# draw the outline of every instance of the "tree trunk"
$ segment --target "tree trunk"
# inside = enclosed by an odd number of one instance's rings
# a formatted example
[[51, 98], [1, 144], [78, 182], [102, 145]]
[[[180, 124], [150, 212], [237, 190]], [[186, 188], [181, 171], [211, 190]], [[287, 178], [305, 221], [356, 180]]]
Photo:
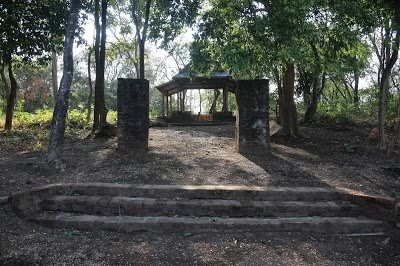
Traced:
[[145, 77], [145, 68], [144, 64], [145, 50], [145, 45], [144, 41], [140, 41], [139, 44], [139, 59], [140, 57], [139, 64], [139, 70], [140, 74], [139, 77], [140, 79], [144, 79]]
[[100, 87], [100, 91], [99, 89], [100, 94], [99, 101], [101, 102], [100, 117], [100, 126], [102, 126], [106, 124], [107, 112], [105, 105], [105, 97], [104, 93], [105, 89], [104, 79], [105, 69], [105, 65], [106, 43], [106, 36], [107, 18], [107, 14], [108, 0], [102, 0], [102, 18], [101, 37], [100, 58], [100, 81], [101, 79]]
[[17, 91], [17, 82], [14, 76], [12, 68], [11, 58], [10, 56], [9, 61], [8, 68], [10, 84], [10, 92], [8, 96], [6, 109], [6, 113], [5, 130], [10, 131], [11, 131], [12, 127], [13, 113], [16, 99]]
[[396, 122], [394, 124], [394, 130], [395, 132], [392, 140], [389, 146], [388, 153], [391, 153], [394, 149], [394, 147], [399, 140], [400, 138], [400, 100], [399, 98], [398, 106]]
[[201, 91], [199, 88], [198, 92], [199, 90], [199, 112], [201, 115], [202, 110], [202, 106], [201, 95]]
[[355, 103], [358, 108], [359, 102], [359, 83], [360, 77], [359, 73], [356, 72], [354, 75], [355, 79], [354, 94], [354, 105]]
[[277, 84], [278, 97], [277, 102], [275, 107], [276, 121], [276, 122], [280, 124], [281, 122], [281, 114], [280, 112], [281, 106], [280, 102], [283, 97], [282, 94], [282, 86], [281, 77], [278, 68], [275, 66], [274, 65], [273, 72], [274, 76], [276, 84]]
[[99, 99], [100, 95], [100, 75], [101, 77], [100, 70], [100, 37], [101, 39], [100, 33], [101, 35], [100, 21], [99, 8], [100, 10], [99, 0], [95, 0], [95, 10], [94, 14], [95, 22], [95, 33], [96, 31], [94, 48], [95, 56], [95, 70], [96, 74], [95, 87], [95, 94], [94, 111], [93, 130], [99, 129], [100, 121], [101, 104]]
[[319, 81], [319, 73], [317, 77], [316, 75], [316, 79], [314, 82], [315, 85], [313, 87], [312, 98], [310, 103], [305, 113], [304, 122], [308, 122], [312, 120], [317, 110], [321, 95], [325, 86], [325, 83], [326, 77], [324, 72], [323, 75], [321, 84]]
[[308, 122], [312, 120], [316, 112], [318, 105], [319, 99], [322, 93], [325, 83], [325, 74], [322, 74], [322, 82], [320, 81], [322, 70], [322, 68], [320, 58], [318, 51], [314, 43], [310, 43], [311, 48], [313, 52], [315, 62], [313, 63], [315, 64], [314, 75], [312, 86], [312, 97], [309, 105], [305, 113], [304, 122]]
[[95, 0], [95, 23], [96, 31], [95, 46], [94, 48], [95, 52], [96, 70], [95, 93], [94, 115], [93, 130], [101, 129], [102, 125], [106, 123], [106, 118], [107, 112], [105, 107], [104, 88], [105, 57], [106, 32], [107, 20], [107, 14], [108, 0], [102, 0], [101, 16], [102, 23], [100, 27], [99, 0]]
[[[385, 43], [386, 49], [386, 63], [384, 68], [382, 72], [382, 76], [380, 82], [379, 106], [378, 115], [378, 148], [382, 150], [386, 150], [386, 142], [384, 128], [384, 117], [385, 109], [386, 93], [389, 89], [389, 81], [392, 69], [394, 66], [398, 58], [398, 52], [400, 44], [400, 34], [398, 29], [396, 27], [396, 31], [395, 40], [392, 49], [392, 54], [390, 57], [390, 46], [388, 47], [386, 46], [387, 44]], [[397, 1], [393, 23], [392, 27], [395, 26], [400, 26], [400, 1]]]
[[213, 114], [213, 113], [217, 112], [217, 108], [216, 107], [219, 95], [220, 95], [220, 91], [218, 89], [214, 89], [214, 96], [213, 101], [211, 105], [211, 107], [209, 111], [209, 114]]
[[145, 79], [145, 68], [144, 64], [145, 50], [145, 41], [146, 43], [148, 25], [150, 12], [150, 8], [152, 0], [146, 0], [144, 19], [144, 21], [143, 26], [140, 20], [140, 18], [136, 12], [138, 12], [138, 7], [136, 1], [133, 1], [132, 10], [132, 15], [136, 30], [137, 40], [138, 38], [139, 50], [139, 79]]
[[91, 75], [91, 57], [93, 50], [92, 48], [89, 48], [87, 66], [88, 64], [88, 69], [87, 67], [88, 73], [88, 81], [89, 93], [87, 103], [87, 124], [88, 122], [89, 124], [91, 115], [92, 107], [91, 107], [93, 92], [92, 80]]
[[400, 33], [396, 31], [395, 41], [392, 48], [393, 49], [392, 54], [388, 60], [383, 70], [380, 85], [379, 101], [378, 120], [378, 148], [382, 150], [386, 150], [386, 142], [384, 128], [385, 106], [386, 97], [386, 93], [389, 88], [389, 83], [391, 72], [398, 58], [398, 51], [400, 43]]
[[57, 54], [54, 50], [52, 53], [52, 82], [53, 100], [53, 105], [55, 106], [57, 100], [58, 86], [58, 79], [57, 75], [58, 69]]
[[[9, 94], [10, 94], [10, 86], [8, 82], [4, 70], [5, 72], [4, 66], [1, 66], [0, 71], [1, 78], [3, 82], [4, 91], [3, 94], [3, 98], [4, 102], [7, 102]], [[4, 105], [4, 110], [5, 112], [6, 108]]]
[[294, 64], [288, 64], [285, 72], [283, 78], [282, 96], [279, 102], [280, 106], [280, 115], [282, 131], [281, 131], [283, 135], [294, 137], [298, 137], [298, 133], [297, 114], [296, 106], [294, 100], [294, 85], [295, 77]]
[[378, 148], [381, 150], [386, 150], [386, 141], [384, 127], [385, 106], [386, 98], [386, 91], [389, 86], [389, 82], [390, 70], [388, 71], [389, 70], [385, 68], [385, 69], [382, 74], [381, 82], [380, 86], [379, 99], [378, 120]]
[[49, 146], [48, 149], [48, 160], [49, 164], [53, 165], [58, 169], [64, 170], [64, 165], [61, 158], [62, 153], [65, 130], [66, 118], [68, 109], [68, 105], [70, 89], [73, 77], [73, 48], [75, 32], [78, 25], [79, 9], [80, 0], [71, 0], [68, 21], [66, 32], [64, 45], [63, 74], [61, 81], [56, 103], [53, 114], [51, 126]]

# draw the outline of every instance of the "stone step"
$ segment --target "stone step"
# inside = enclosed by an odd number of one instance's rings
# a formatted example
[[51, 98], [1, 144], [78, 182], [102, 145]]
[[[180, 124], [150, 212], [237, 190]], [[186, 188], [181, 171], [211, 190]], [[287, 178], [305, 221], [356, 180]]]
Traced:
[[76, 215], [68, 213], [44, 213], [29, 219], [32, 221], [45, 226], [66, 229], [91, 230], [111, 230], [124, 232], [128, 233], [138, 231], [156, 231], [182, 233], [195, 233], [221, 231], [251, 231], [274, 232], [305, 232], [347, 234], [372, 233], [382, 233], [385, 229], [385, 222], [365, 218], [333, 217], [297, 217], [275, 218], [219, 218], [203, 217], [199, 218], [185, 217], [147, 217], [125, 216], [105, 216], [83, 215]]
[[77, 183], [64, 185], [60, 188], [64, 194], [73, 194], [91, 196], [117, 196], [132, 197], [155, 198], [176, 198], [199, 199], [250, 200], [259, 201], [257, 200], [266, 201], [334, 201], [342, 199], [346, 200], [347, 193], [337, 189], [332, 188], [306, 187], [258, 187], [236, 186], [215, 186], [203, 185], [199, 186], [185, 185], [142, 185], [120, 184], [98, 183]]
[[203, 216], [214, 217], [282, 217], [331, 216], [354, 216], [361, 215], [357, 206], [348, 202], [334, 202], [330, 201], [324, 202], [292, 201], [248, 201], [230, 200], [212, 199], [214, 200], [175, 198], [176, 199], [164, 198], [145, 198], [139, 197], [133, 198], [117, 196], [116, 197], [98, 196], [61, 196], [59, 195], [43, 200], [41, 204], [43, 210], [48, 211], [52, 211], [71, 212], [106, 216], [119, 215], [149, 216], [194, 216], [199, 217]]

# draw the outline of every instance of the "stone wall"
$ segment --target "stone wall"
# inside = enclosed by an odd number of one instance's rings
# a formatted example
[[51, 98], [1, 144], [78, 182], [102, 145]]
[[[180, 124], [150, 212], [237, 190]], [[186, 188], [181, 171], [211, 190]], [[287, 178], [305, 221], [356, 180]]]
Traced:
[[25, 191], [17, 192], [13, 194], [9, 197], [9, 201], [11, 204], [13, 211], [19, 216], [25, 218], [35, 214], [41, 211], [41, 207], [40, 205], [42, 201], [47, 198], [55, 195], [59, 193], [62, 185], [54, 184], [56, 185], [49, 185], [32, 189]]
[[236, 146], [239, 153], [263, 153], [268, 151], [270, 146], [269, 131], [269, 81], [264, 79], [259, 80], [237, 80], [236, 96], [237, 106], [236, 127]]
[[122, 150], [133, 152], [140, 152], [148, 150], [149, 122], [149, 80], [131, 79], [124, 79], [118, 78], [117, 100], [118, 122], [117, 121], [118, 129], [118, 148]]

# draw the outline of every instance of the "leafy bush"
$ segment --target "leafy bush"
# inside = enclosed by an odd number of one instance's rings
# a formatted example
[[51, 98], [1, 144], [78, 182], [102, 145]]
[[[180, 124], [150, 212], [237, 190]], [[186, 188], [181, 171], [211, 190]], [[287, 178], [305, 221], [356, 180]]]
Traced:
[[359, 110], [355, 104], [344, 101], [336, 100], [337, 101], [324, 102], [319, 105], [316, 113], [314, 119], [315, 122], [321, 124], [332, 124], [351, 125], [355, 123], [355, 118], [359, 115]]
[[107, 115], [107, 122], [111, 124], [117, 124], [117, 112], [115, 111], [109, 111]]

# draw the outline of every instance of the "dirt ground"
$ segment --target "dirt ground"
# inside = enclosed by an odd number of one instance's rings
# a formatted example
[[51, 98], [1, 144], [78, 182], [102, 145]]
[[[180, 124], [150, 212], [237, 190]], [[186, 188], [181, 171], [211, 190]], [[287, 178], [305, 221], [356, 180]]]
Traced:
[[[48, 167], [46, 161], [46, 151], [18, 151], [10, 152], [0, 151], [0, 197], [14, 192], [46, 184], [64, 182], [101, 182], [155, 184], [226, 184], [260, 186], [325, 186], [349, 188], [367, 193], [395, 197], [400, 195], [400, 146], [389, 155], [376, 149], [375, 144], [369, 142], [368, 135], [372, 129], [369, 125], [347, 126], [309, 126], [300, 128], [301, 135], [299, 139], [272, 138], [271, 154], [244, 156], [234, 152], [234, 125], [218, 125], [214, 126], [150, 128], [149, 150], [148, 154], [136, 155], [118, 150], [116, 139], [103, 139], [85, 138], [66, 141], [64, 156], [67, 166], [66, 171], [61, 173]], [[20, 219], [6, 210], [0, 211], [0, 265], [400, 265], [400, 229], [394, 229], [381, 236], [347, 236], [316, 234], [272, 233], [265, 234], [241, 233], [198, 234], [185, 237], [179, 234], [141, 233], [128, 235], [117, 232], [74, 232], [44, 228]]]

